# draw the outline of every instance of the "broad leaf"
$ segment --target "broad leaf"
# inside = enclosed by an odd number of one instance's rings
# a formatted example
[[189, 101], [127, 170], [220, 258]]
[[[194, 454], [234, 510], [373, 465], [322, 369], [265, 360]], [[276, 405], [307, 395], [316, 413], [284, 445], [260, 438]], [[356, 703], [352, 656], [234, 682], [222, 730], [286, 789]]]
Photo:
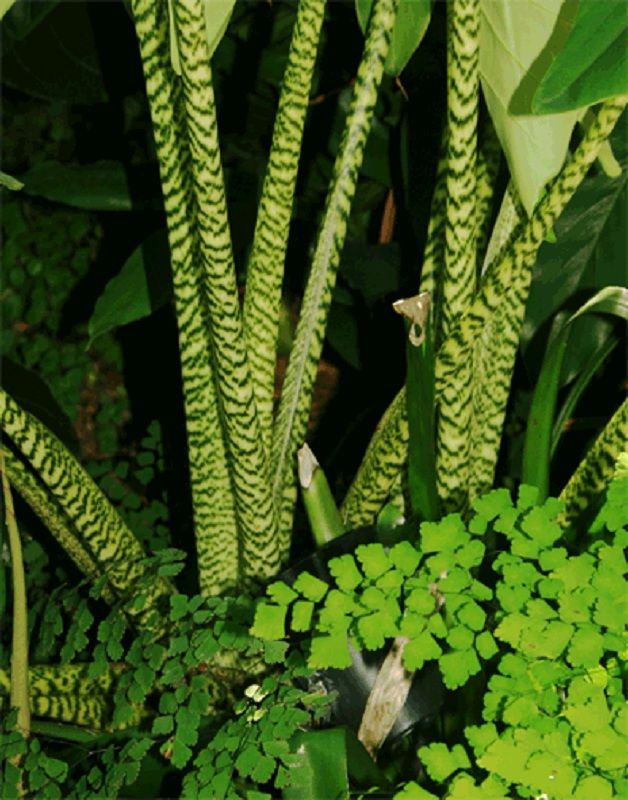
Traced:
[[[556, 244], [544, 243], [538, 254], [521, 336], [521, 346], [526, 365], [534, 378], [541, 358], [546, 334], [541, 329], [570, 298], [580, 293], [598, 290], [607, 285], [625, 284], [626, 245], [626, 211], [628, 163], [628, 149], [626, 137], [626, 116], [609, 139], [622, 169], [621, 177], [613, 179], [601, 173], [587, 178], [579, 188], [555, 226]], [[601, 317], [588, 317], [575, 322], [570, 339], [572, 343], [563, 364], [561, 386], [574, 379], [584, 364], [588, 363], [598, 349], [604, 346], [614, 327], [612, 321]]]
[[532, 99], [532, 112], [539, 114], [566, 111], [588, 106], [599, 101], [628, 92], [628, 50], [626, 46], [628, 30], [625, 0], [579, 0], [574, 23], [568, 39], [543, 77]]
[[165, 231], [157, 231], [150, 235], [129, 257], [118, 274], [108, 283], [98, 300], [88, 326], [91, 344], [95, 338], [106, 332], [148, 316], [168, 302], [172, 295], [170, 275], [168, 242]]
[[[385, 72], [393, 77], [400, 74], [421, 42], [426, 31], [431, 17], [431, 0], [399, 0], [396, 18], [389, 50], [385, 65]], [[361, 30], [366, 32], [373, 5], [373, 0], [356, 0], [356, 10]]]
[[22, 189], [24, 185], [22, 182], [4, 172], [0, 172], [0, 185], [12, 191], [18, 191]]
[[551, 36], [562, 32], [557, 23], [563, 0], [539, 0], [533, 4], [508, 0], [481, 0], [480, 67], [482, 87], [493, 122], [509, 165], [510, 171], [520, 198], [529, 214], [537, 204], [544, 186], [558, 173], [564, 161], [572, 131], [579, 114], [574, 112], [537, 117], [529, 114], [519, 115], [523, 107], [519, 104], [510, 105], [515, 91], [530, 68], [545, 48]]
[[347, 756], [344, 730], [337, 728], [325, 730], [300, 731], [292, 738], [291, 749], [297, 753], [298, 761], [291, 769], [292, 785], [283, 792], [284, 800], [329, 800], [348, 796]]
[[[106, 102], [108, 97], [92, 25], [93, 11], [86, 2], [26, 2], [22, 0], [11, 9], [2, 23], [3, 82], [20, 91], [49, 101], [53, 99], [78, 103], [91, 103]], [[125, 11], [107, 4], [106, 13], [115, 27], [119, 23], [124, 24]], [[116, 12], [122, 18], [113, 22]]]
[[[57, 161], [46, 161], [35, 164], [29, 171], [19, 178], [24, 185], [24, 193], [83, 209], [103, 211], [128, 211], [133, 209], [150, 207], [159, 208], [161, 203], [159, 196], [153, 168], [139, 168], [129, 174], [121, 162], [104, 160], [85, 165], [75, 164], [64, 164]], [[139, 192], [132, 191], [135, 184], [139, 188]]]

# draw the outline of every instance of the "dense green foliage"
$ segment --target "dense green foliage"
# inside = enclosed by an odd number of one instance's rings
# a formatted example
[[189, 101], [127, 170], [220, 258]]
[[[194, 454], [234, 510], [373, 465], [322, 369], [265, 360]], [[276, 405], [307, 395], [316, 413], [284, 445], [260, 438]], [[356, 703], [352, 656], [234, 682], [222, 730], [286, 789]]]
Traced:
[[359, 0], [343, 3], [132, 0], [108, 4], [2, 2], [3, 194], [2, 381], [0, 407], [3, 524], [0, 530], [0, 750], [3, 796], [81, 797], [344, 798], [359, 794], [406, 798], [619, 797], [626, 790], [623, 679], [628, 413], [620, 343], [625, 318], [626, 74], [619, 48], [627, 29], [615, 3], [539, 1], [533, 7], [504, 0]]

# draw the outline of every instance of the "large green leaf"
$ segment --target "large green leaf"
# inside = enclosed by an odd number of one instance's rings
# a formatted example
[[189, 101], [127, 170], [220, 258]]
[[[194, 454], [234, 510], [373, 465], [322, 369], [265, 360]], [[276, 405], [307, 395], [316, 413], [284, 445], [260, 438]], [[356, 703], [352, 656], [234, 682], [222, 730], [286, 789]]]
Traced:
[[521, 106], [517, 104], [512, 107], [513, 94], [530, 68], [541, 56], [550, 38], [564, 36], [559, 17], [563, 0], [539, 0], [533, 3], [504, 0], [481, 0], [480, 69], [482, 86], [492, 120], [504, 151], [519, 196], [529, 215], [539, 199], [543, 188], [559, 171], [564, 161], [572, 131], [579, 114], [570, 112], [539, 117], [527, 113], [520, 116]]
[[[399, 0], [398, 8], [389, 51], [385, 64], [386, 73], [393, 76], [399, 75], [421, 42], [426, 31], [431, 17], [431, 0]], [[374, 0], [356, 0], [356, 10], [361, 30], [366, 32]]]
[[118, 274], [107, 285], [97, 301], [88, 325], [90, 344], [97, 337], [106, 332], [148, 316], [168, 302], [172, 296], [167, 233], [161, 230], [150, 235], [129, 257]]
[[588, 106], [599, 101], [628, 92], [628, 51], [627, 47], [628, 19], [625, 0], [579, 0], [574, 24], [568, 39], [543, 77], [532, 99], [532, 112], [539, 114], [566, 111]]
[[628, 320], [628, 289], [613, 286], [604, 288], [582, 306], [567, 319], [558, 319], [558, 330], [548, 345], [540, 375], [535, 388], [526, 431], [523, 457], [522, 482], [529, 485], [538, 486], [541, 501], [547, 496], [549, 487], [549, 469], [551, 453], [551, 438], [562, 363], [569, 340], [572, 324], [586, 314], [609, 314]]
[[[159, 208], [161, 204], [153, 167], [137, 168], [130, 175], [121, 162], [104, 160], [88, 164], [64, 164], [57, 161], [46, 161], [35, 164], [29, 171], [19, 178], [24, 185], [24, 193], [79, 208], [90, 210], [113, 211], [125, 211], [149, 207]], [[136, 184], [139, 191], [133, 191]]]
[[[588, 177], [579, 188], [554, 227], [557, 242], [553, 244], [546, 242], [542, 245], [537, 258], [521, 336], [521, 346], [526, 365], [534, 377], [540, 362], [545, 336], [542, 330], [557, 311], [578, 294], [598, 290], [608, 285], [625, 284], [626, 244], [626, 213], [628, 162], [628, 142], [626, 136], [626, 114], [610, 139], [622, 171], [618, 178], [610, 178], [602, 173]], [[605, 342], [612, 332], [613, 322], [605, 318], [588, 316], [574, 323], [571, 335], [572, 344], [563, 364], [561, 385], [576, 377], [582, 367]]]
[[3, 83], [31, 95], [47, 100], [55, 99], [79, 103], [92, 103], [105, 102], [108, 96], [95, 39], [88, 2], [27, 2], [23, 0], [12, 7], [2, 23]]
[[325, 730], [301, 731], [296, 734], [291, 743], [298, 756], [298, 765], [291, 768], [292, 785], [282, 793], [285, 800], [340, 800], [348, 796], [347, 758], [346, 751], [345, 733], [343, 729], [336, 728]]

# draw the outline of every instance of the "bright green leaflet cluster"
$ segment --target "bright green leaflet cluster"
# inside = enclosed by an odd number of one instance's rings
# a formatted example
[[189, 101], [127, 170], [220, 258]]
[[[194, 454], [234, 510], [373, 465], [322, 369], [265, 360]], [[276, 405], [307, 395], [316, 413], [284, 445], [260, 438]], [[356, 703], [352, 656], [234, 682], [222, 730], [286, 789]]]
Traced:
[[[475, 514], [466, 528], [458, 515], [450, 515], [437, 523], [422, 523], [417, 548], [405, 541], [387, 550], [380, 544], [363, 545], [327, 564], [333, 579], [331, 586], [305, 571], [289, 586], [279, 581], [269, 586], [266, 599], [259, 602], [252, 633], [275, 641], [288, 638], [286, 630], [311, 633], [308, 665], [314, 668], [344, 668], [350, 665], [349, 640], [359, 649], [378, 649], [395, 636], [408, 636], [403, 660], [408, 670], [420, 669], [427, 660], [437, 660], [446, 687], [459, 688], [482, 669], [480, 659], [490, 662], [483, 668], [490, 676], [484, 697], [482, 726], [468, 726], [465, 733], [476, 765], [488, 774], [476, 785], [467, 751], [459, 744], [451, 748], [437, 742], [418, 751], [430, 778], [439, 784], [452, 778], [443, 798], [507, 798], [513, 786], [521, 796], [546, 796], [555, 800], [622, 797], [627, 787], [624, 774], [628, 744], [628, 720], [622, 690], [622, 664], [628, 645], [624, 623], [627, 614], [625, 548], [628, 543], [627, 475], [621, 470], [610, 486], [588, 551], [571, 556], [561, 542], [563, 531], [556, 519], [563, 506], [553, 498], [536, 506], [537, 489], [521, 486], [515, 506], [506, 490], [495, 490], [474, 503]], [[485, 547], [479, 537], [494, 545], [506, 543], [490, 566], [497, 577], [493, 590], [473, 577], [485, 558]], [[418, 784], [408, 784], [398, 796], [404, 800], [437, 798]]]

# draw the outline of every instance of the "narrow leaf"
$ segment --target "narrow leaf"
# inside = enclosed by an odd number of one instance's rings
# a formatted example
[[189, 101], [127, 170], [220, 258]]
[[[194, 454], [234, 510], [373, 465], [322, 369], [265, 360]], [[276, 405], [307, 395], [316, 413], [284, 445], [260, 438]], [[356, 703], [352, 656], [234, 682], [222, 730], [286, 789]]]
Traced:
[[549, 342], [539, 377], [535, 389], [527, 425], [524, 446], [522, 474], [522, 483], [538, 487], [540, 503], [546, 498], [549, 490], [549, 472], [551, 452], [551, 438], [562, 363], [568, 342], [571, 326], [575, 320], [587, 313], [607, 313], [628, 320], [628, 290], [621, 287], [607, 287], [599, 292], [582, 306], [564, 322], [558, 321], [559, 330]]

